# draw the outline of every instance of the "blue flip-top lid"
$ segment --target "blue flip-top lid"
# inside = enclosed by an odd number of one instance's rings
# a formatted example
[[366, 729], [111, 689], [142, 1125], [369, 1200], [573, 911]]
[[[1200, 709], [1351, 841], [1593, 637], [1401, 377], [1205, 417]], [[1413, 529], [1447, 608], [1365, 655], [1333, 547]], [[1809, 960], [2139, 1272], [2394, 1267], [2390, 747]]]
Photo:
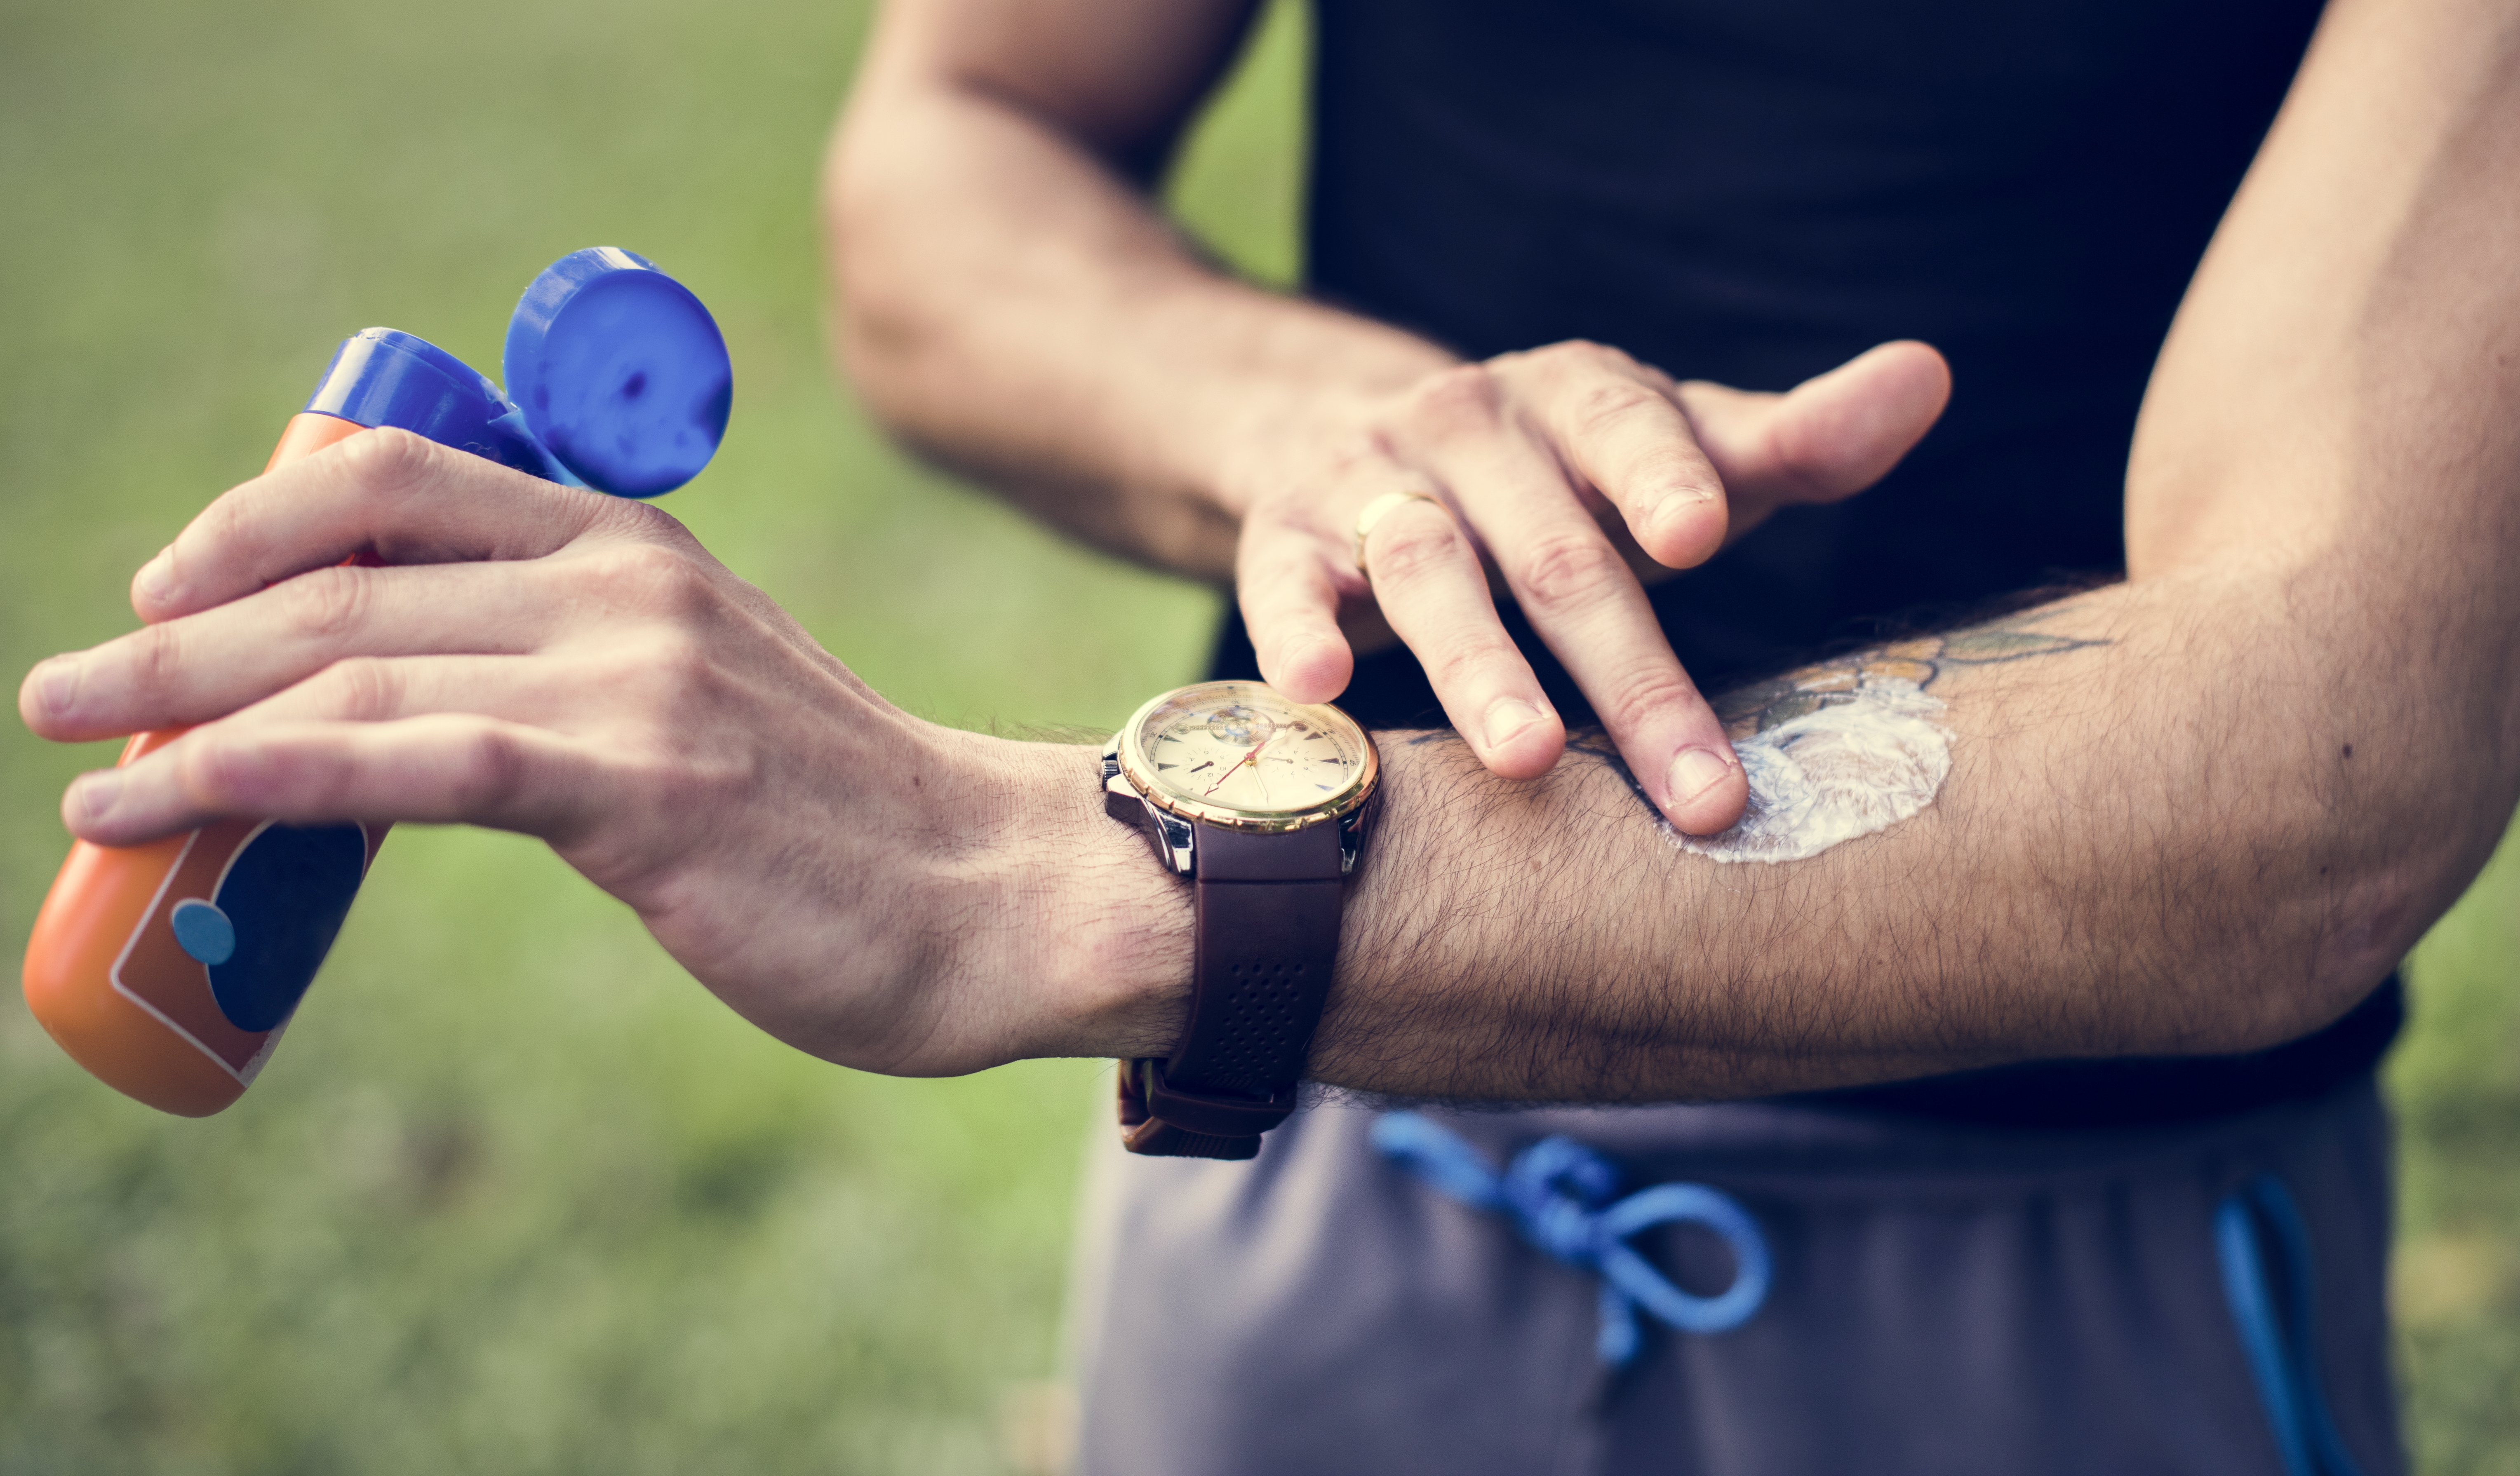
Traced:
[[695, 295], [644, 258], [615, 247], [573, 251], [536, 277], [513, 315], [503, 362], [513, 396], [453, 355], [414, 335], [384, 328], [366, 329], [343, 341], [304, 408], [373, 427], [394, 425], [548, 479], [643, 499], [673, 490], [698, 474], [723, 437], [731, 403], [731, 363], [714, 322]]
[[722, 336], [707, 310], [690, 291], [637, 254], [610, 246], [575, 250], [541, 273], [522, 296], [511, 321], [502, 362], [509, 391], [538, 440], [590, 485], [630, 497], [653, 496], [681, 486], [706, 466], [723, 436], [731, 406], [731, 364]]

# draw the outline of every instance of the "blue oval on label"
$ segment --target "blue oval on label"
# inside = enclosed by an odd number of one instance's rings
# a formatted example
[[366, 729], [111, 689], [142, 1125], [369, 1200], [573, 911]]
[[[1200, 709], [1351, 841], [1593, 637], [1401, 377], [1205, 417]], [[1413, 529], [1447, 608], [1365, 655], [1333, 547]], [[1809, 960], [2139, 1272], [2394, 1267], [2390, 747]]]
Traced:
[[237, 941], [234, 926], [225, 913], [211, 903], [196, 899], [188, 899], [177, 904], [170, 914], [169, 921], [176, 940], [186, 954], [206, 965], [224, 964], [234, 956]]

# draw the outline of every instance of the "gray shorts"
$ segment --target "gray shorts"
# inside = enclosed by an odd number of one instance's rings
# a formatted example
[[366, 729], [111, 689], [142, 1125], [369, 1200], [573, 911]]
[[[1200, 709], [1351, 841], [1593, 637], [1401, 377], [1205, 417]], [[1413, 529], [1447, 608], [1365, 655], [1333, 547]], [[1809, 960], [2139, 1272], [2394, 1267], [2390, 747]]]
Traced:
[[[2288, 1186], [2307, 1226], [2317, 1296], [2317, 1372], [2344, 1448], [2363, 1476], [2401, 1473], [2383, 1291], [2391, 1210], [2388, 1124], [2368, 1079], [2324, 1097], [2198, 1125], [2084, 1132], [2014, 1131], [1770, 1103], [1432, 1115], [1499, 1162], [1547, 1134], [1566, 1134], [1615, 1159], [1633, 1186], [1688, 1180], [1727, 1190], [1755, 1216], [1774, 1260], [1771, 1292], [1750, 1320], [1726, 1333], [1688, 1334], [1652, 1323], [1627, 1370], [1611, 1374], [1596, 1355], [1599, 1279], [1533, 1249], [1506, 1220], [1440, 1195], [1370, 1145], [1371, 1110], [1334, 1104], [1297, 1114], [1250, 1164], [1131, 1158], [1106, 1145], [1091, 1166], [1070, 1328], [1083, 1409], [1080, 1470], [1092, 1476], [1377, 1476], [1640, 1472], [1784, 1476], [1788, 1473], [2268, 1473], [2287, 1470], [2217, 1262], [2216, 1212], [2234, 1188], [2270, 1173]], [[1732, 1264], [1720, 1243], [1683, 1231], [1644, 1246], [1684, 1287], [1719, 1290]]]

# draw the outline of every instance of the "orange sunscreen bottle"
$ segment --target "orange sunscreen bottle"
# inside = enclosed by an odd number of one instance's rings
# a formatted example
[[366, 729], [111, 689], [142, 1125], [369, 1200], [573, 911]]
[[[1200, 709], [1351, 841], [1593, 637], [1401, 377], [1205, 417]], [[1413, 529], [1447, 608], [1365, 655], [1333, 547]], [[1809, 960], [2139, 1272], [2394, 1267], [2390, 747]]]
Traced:
[[[384, 826], [353, 823], [302, 826], [235, 818], [133, 848], [75, 842], [37, 917], [22, 969], [23, 994], [35, 1017], [74, 1059], [109, 1086], [167, 1113], [206, 1117], [239, 1098], [263, 1067], [329, 951], [383, 837]], [[343, 342], [306, 408], [286, 427], [266, 471], [375, 426], [395, 425], [550, 480], [630, 496], [653, 496], [689, 481], [713, 454], [727, 421], [732, 375], [722, 338], [698, 299], [644, 259], [612, 247], [573, 252], [535, 279], [511, 324], [504, 369], [526, 412], [478, 373], [425, 340], [387, 329], [369, 329]], [[135, 735], [119, 760], [127, 765], [179, 737], [177, 730]]]

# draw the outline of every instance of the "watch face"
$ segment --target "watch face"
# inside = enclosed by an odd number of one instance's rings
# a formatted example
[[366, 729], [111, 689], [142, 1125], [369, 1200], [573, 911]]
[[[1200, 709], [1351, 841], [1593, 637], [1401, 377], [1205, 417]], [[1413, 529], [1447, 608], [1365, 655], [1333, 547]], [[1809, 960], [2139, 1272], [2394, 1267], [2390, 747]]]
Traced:
[[1339, 815], [1361, 803], [1376, 779], [1376, 755], [1363, 728], [1331, 705], [1294, 705], [1263, 683], [1219, 681], [1181, 689], [1156, 699], [1141, 710], [1121, 736], [1122, 766], [1141, 792], [1165, 809], [1220, 823], [1264, 828], [1289, 828]]

